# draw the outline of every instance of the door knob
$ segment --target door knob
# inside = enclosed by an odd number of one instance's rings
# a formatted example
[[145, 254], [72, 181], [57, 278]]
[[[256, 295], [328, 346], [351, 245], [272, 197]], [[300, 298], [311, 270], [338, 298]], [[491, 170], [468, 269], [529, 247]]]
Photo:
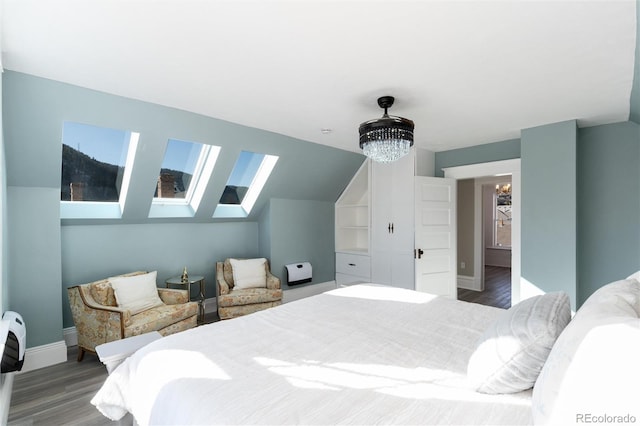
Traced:
[[421, 249], [415, 249], [414, 252], [414, 258], [416, 258], [421, 259], [421, 258], [424, 253], [425, 252]]

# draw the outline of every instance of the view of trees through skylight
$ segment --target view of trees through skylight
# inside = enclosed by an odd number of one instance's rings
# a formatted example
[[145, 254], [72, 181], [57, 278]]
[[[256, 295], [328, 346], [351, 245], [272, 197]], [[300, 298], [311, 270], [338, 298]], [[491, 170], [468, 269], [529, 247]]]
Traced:
[[72, 122], [65, 122], [63, 128], [62, 176], [61, 183], [61, 201], [83, 201], [118, 202], [122, 186], [124, 170], [131, 135], [130, 131], [104, 128]]

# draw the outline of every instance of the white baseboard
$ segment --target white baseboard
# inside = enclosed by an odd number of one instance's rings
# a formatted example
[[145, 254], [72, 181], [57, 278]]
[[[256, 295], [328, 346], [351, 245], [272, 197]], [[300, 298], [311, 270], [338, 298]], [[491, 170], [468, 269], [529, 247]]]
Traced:
[[473, 276], [469, 276], [457, 275], [457, 287], [459, 288], [477, 291], [482, 291], [480, 280]]
[[65, 362], [67, 361], [67, 346], [64, 340], [63, 340], [49, 344], [25, 349], [25, 354], [24, 363], [21, 371], [16, 374], [18, 374]]
[[283, 292], [283, 303], [288, 303], [293, 301], [320, 294], [327, 291], [336, 289], [336, 281], [328, 281], [330, 282], [319, 283], [305, 286], [297, 288], [289, 288]]
[[76, 328], [74, 327], [63, 328], [63, 336], [67, 347], [73, 346], [77, 346], [78, 343], [77, 336]]

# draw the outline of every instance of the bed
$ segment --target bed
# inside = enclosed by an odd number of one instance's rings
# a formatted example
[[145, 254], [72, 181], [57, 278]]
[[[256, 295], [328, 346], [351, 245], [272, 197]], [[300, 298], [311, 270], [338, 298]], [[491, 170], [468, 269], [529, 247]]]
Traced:
[[504, 394], [480, 393], [467, 372], [483, 335], [509, 311], [440, 297], [408, 290], [370, 284], [362, 284], [338, 289], [236, 319], [214, 323], [162, 338], [139, 350], [112, 372], [91, 402], [108, 418], [116, 421], [130, 411], [138, 424], [361, 424], [532, 424], [532, 389]]

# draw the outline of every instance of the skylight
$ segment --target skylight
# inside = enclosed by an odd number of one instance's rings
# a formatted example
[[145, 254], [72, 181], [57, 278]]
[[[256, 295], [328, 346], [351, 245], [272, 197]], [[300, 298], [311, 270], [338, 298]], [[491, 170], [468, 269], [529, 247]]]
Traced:
[[62, 145], [61, 210], [61, 218], [117, 218], [121, 217], [131, 172], [134, 155], [139, 137], [138, 133], [124, 130], [104, 128], [91, 125], [72, 122], [63, 122]]
[[246, 151], [242, 151], [229, 178], [214, 214], [214, 217], [246, 217], [251, 211], [256, 201], [275, 165], [278, 159], [277, 156], [263, 154]]
[[197, 210], [218, 157], [220, 147], [193, 142], [169, 139], [159, 174], [153, 202], [150, 210], [149, 217], [192, 217]]

